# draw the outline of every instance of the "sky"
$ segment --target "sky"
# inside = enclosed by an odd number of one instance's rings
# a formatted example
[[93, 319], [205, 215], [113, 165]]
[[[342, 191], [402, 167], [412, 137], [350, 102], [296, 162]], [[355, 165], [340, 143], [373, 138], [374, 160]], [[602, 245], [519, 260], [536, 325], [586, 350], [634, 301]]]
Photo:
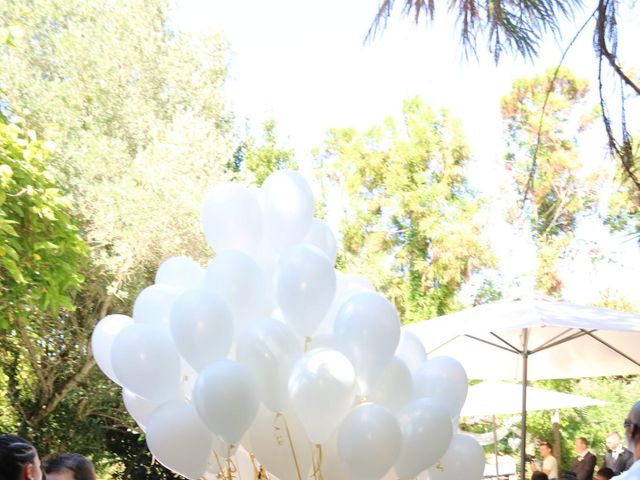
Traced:
[[[237, 118], [246, 118], [255, 134], [264, 120], [272, 118], [277, 121], [279, 137], [296, 150], [298, 160], [304, 168], [310, 168], [310, 148], [321, 145], [327, 129], [338, 127], [368, 128], [390, 115], [399, 115], [404, 99], [418, 95], [434, 107], [446, 107], [460, 119], [473, 156], [469, 172], [471, 184], [496, 201], [500, 194], [498, 179], [504, 176], [501, 160], [503, 152], [499, 99], [506, 94], [515, 78], [537, 74], [557, 65], [563, 50], [589, 13], [577, 14], [575, 24], [565, 24], [566, 38], [549, 37], [534, 64], [505, 54], [497, 67], [483, 47], [479, 49], [479, 58], [466, 59], [453, 21], [445, 15], [437, 15], [434, 23], [427, 27], [395, 15], [384, 32], [366, 45], [364, 39], [377, 8], [377, 0], [325, 0], [321, 2], [302, 0], [176, 0], [172, 20], [175, 27], [190, 31], [213, 29], [220, 31], [230, 42], [232, 53], [227, 94]], [[582, 247], [564, 266], [565, 298], [588, 303], [603, 287], [628, 291], [640, 274], [640, 250], [632, 240], [611, 235], [595, 220], [581, 222], [576, 243]], [[499, 253], [503, 273], [507, 279], [520, 279], [517, 294], [533, 289], [531, 277], [535, 267], [535, 249], [526, 232], [515, 232], [502, 223], [497, 210], [490, 213], [489, 240]], [[567, 56], [565, 64], [577, 75], [594, 81], [596, 66], [592, 46], [592, 27], [587, 27]], [[623, 16], [627, 22], [620, 45], [637, 45], [639, 40], [640, 15], [637, 11]], [[616, 259], [599, 269], [594, 268], [590, 255], [594, 241]], [[583, 155], [586, 162], [602, 160], [602, 150], [596, 145], [583, 145]], [[639, 296], [634, 290], [625, 294]]]

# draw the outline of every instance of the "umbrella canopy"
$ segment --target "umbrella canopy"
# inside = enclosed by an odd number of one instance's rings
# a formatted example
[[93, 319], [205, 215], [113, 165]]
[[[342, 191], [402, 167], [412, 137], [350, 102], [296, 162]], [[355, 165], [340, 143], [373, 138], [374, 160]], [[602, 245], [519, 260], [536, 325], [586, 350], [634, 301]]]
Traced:
[[[461, 416], [482, 416], [520, 413], [522, 404], [522, 385], [495, 381], [488, 381], [470, 387], [465, 404], [462, 409]], [[602, 406], [608, 403], [603, 401], [586, 397], [533, 387], [527, 387], [527, 411], [544, 410], [593, 406]]]
[[528, 361], [527, 380], [636, 374], [640, 372], [640, 315], [608, 309], [579, 305], [547, 298], [537, 298], [491, 303], [404, 327], [419, 337], [430, 355], [449, 355], [461, 361], [470, 379], [497, 379], [523, 381], [524, 361]]
[[[523, 386], [521, 394], [522, 436], [526, 436], [527, 391], [524, 387], [529, 379], [545, 379], [640, 374], [640, 315], [608, 309], [579, 305], [543, 297], [491, 303], [404, 327], [419, 337], [430, 355], [449, 355], [461, 362], [471, 379], [506, 379], [520, 381]], [[520, 476], [525, 479], [525, 450], [521, 449]]]

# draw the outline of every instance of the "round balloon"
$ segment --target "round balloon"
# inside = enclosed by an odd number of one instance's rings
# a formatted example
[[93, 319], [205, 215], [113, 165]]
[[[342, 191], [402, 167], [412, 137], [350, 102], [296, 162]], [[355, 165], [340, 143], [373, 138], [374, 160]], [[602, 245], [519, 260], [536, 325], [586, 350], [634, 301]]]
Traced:
[[329, 333], [333, 334], [335, 321], [338, 311], [347, 300], [356, 294], [365, 291], [375, 291], [375, 289], [365, 277], [360, 275], [344, 274], [336, 270], [336, 292], [332, 302], [325, 316], [321, 322], [316, 332], [322, 334]]
[[196, 409], [201, 418], [210, 431], [218, 435], [228, 444], [237, 445], [244, 434], [252, 423], [257, 413], [259, 404], [259, 395], [257, 383], [255, 376], [249, 367], [239, 362], [225, 359], [214, 362], [201, 372], [196, 382], [193, 394], [193, 398]]
[[324, 221], [314, 218], [307, 234], [303, 240], [303, 243], [312, 245], [320, 249], [328, 258], [332, 266], [336, 264], [337, 249], [337, 245], [335, 237], [331, 229]]
[[111, 353], [113, 342], [118, 333], [133, 323], [133, 319], [125, 315], [113, 314], [105, 317], [98, 322], [91, 336], [91, 342], [92, 352], [97, 364], [104, 374], [116, 383], [123, 385], [116, 377], [111, 361]]
[[167, 468], [185, 477], [193, 480], [201, 478], [207, 469], [209, 456], [212, 449], [212, 436], [200, 419], [191, 405], [181, 401], [170, 401], [157, 408], [149, 418], [146, 438], [149, 449], [156, 459]]
[[417, 367], [413, 373], [414, 387], [414, 398], [427, 397], [437, 398], [446, 406], [452, 419], [458, 417], [466, 398], [468, 387], [468, 379], [465, 371], [461, 364], [456, 360], [450, 357], [444, 356], [437, 356], [425, 361]]
[[159, 325], [168, 325], [170, 313], [173, 304], [182, 291], [167, 285], [156, 284], [148, 287], [140, 292], [135, 301], [133, 308], [133, 318], [136, 323], [143, 323]]
[[169, 286], [181, 290], [196, 288], [201, 286], [204, 276], [204, 270], [197, 262], [190, 258], [185, 256], [176, 256], [165, 260], [159, 267], [155, 279], [155, 283]]
[[393, 305], [382, 295], [372, 292], [361, 292], [351, 297], [339, 310], [334, 327], [336, 340], [340, 350], [346, 354], [354, 366], [357, 375], [360, 388], [364, 393], [368, 392], [393, 356], [398, 344], [400, 335], [400, 320], [397, 312]]
[[232, 315], [226, 303], [216, 294], [200, 289], [193, 289], [185, 292], [174, 303], [170, 316], [170, 327], [173, 338], [180, 354], [195, 370], [200, 371], [212, 362], [225, 357], [229, 351], [233, 340], [234, 328]]
[[277, 302], [283, 313], [286, 322], [299, 334], [305, 336], [310, 336], [314, 333], [328, 309], [335, 294], [336, 281], [333, 267], [327, 258], [320, 250], [313, 246], [301, 244], [289, 248], [282, 253], [278, 262], [274, 277], [275, 294]]
[[121, 381], [123, 386], [132, 392], [154, 402], [159, 403], [181, 395], [179, 387], [180, 377], [180, 358], [170, 335], [166, 329], [155, 325], [134, 323], [121, 331], [114, 340], [111, 355], [111, 362], [117, 378]]
[[373, 403], [366, 403], [355, 407], [343, 421], [340, 427], [338, 435], [338, 451], [352, 479], [360, 480], [379, 479], [394, 465], [402, 445], [402, 437], [399, 425], [393, 414], [383, 406]]
[[288, 389], [294, 410], [300, 419], [311, 442], [315, 444], [322, 444], [327, 440], [351, 408], [355, 397], [355, 373], [353, 367], [347, 358], [339, 352], [334, 350], [321, 348], [310, 351], [300, 358], [293, 368], [288, 384]]
[[204, 201], [202, 209], [202, 225], [208, 243], [216, 253], [232, 249], [250, 253], [254, 252], [261, 240], [263, 228], [262, 212], [258, 200], [254, 194], [244, 187], [237, 184], [228, 183], [219, 185], [213, 188]]
[[135, 394], [124, 388], [122, 388], [122, 394], [123, 402], [127, 411], [136, 422], [143, 432], [146, 431], [146, 426], [151, 413], [157, 408], [157, 404]]
[[307, 233], [312, 223], [314, 206], [312, 192], [307, 182], [299, 172], [285, 169], [274, 172], [266, 179], [262, 187], [262, 195], [266, 232], [269, 239], [277, 250], [290, 246], [301, 241]]
[[412, 372], [423, 362], [427, 359], [427, 354], [424, 346], [417, 336], [405, 328], [401, 329], [401, 334], [399, 344], [396, 350], [395, 355], [404, 361], [408, 368]]
[[452, 438], [448, 449], [444, 455], [435, 466], [429, 469], [429, 480], [480, 480], [483, 476], [484, 472], [485, 458], [483, 449], [475, 439], [467, 435], [461, 434], [454, 434]]
[[383, 371], [375, 383], [370, 392], [367, 399], [385, 406], [394, 413], [400, 411], [412, 399], [413, 393], [413, 382], [411, 373], [405, 363], [398, 357], [394, 356]]

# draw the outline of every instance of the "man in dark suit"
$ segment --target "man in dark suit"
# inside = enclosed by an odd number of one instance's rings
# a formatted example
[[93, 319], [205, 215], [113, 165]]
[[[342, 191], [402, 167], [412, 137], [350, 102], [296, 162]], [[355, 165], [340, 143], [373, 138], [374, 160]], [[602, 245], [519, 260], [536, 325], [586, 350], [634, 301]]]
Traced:
[[575, 474], [577, 480], [592, 480], [595, 468], [596, 460], [596, 456], [588, 450], [588, 443], [585, 437], [581, 437], [575, 440], [575, 450], [578, 455], [571, 464], [571, 469]]
[[612, 469], [615, 473], [617, 475], [629, 469], [634, 462], [634, 458], [633, 453], [623, 446], [620, 442], [620, 435], [616, 432], [611, 432], [606, 439], [607, 452], [605, 455], [605, 459], [604, 466]]

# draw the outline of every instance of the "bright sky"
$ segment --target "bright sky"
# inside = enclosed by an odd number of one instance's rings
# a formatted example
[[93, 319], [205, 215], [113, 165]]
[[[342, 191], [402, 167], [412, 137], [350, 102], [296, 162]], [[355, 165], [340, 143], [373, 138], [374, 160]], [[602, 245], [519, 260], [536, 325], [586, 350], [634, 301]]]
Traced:
[[[432, 106], [449, 108], [462, 121], [466, 137], [471, 146], [474, 158], [470, 173], [472, 184], [491, 196], [496, 194], [501, 171], [502, 147], [499, 98], [508, 92], [514, 78], [540, 73], [558, 63], [562, 50], [578, 27], [571, 27], [565, 39], [546, 43], [535, 65], [514, 60], [507, 54], [497, 68], [481, 47], [481, 61], [465, 60], [452, 21], [441, 15], [431, 27], [415, 26], [409, 19], [401, 20], [397, 14], [384, 33], [371, 43], [364, 45], [363, 40], [377, 9], [377, 0], [327, 0], [313, 2], [306, 0], [177, 0], [172, 22], [178, 28], [193, 30], [213, 28], [222, 32], [230, 41], [233, 54], [227, 91], [237, 118], [247, 117], [255, 133], [264, 119], [273, 118], [278, 122], [278, 134], [297, 151], [299, 162], [308, 162], [310, 148], [320, 145], [328, 128], [339, 127], [368, 128], [387, 116], [399, 114], [403, 99], [418, 95]], [[579, 231], [582, 246], [596, 239], [607, 252], [615, 252], [621, 263], [609, 264], [606, 287], [628, 290], [640, 276], [640, 252], [634, 242], [613, 238], [594, 222], [585, 222]], [[534, 248], [526, 238], [494, 221], [490, 235], [503, 260], [502, 270], [507, 278], [518, 278], [535, 269]], [[590, 301], [604, 285], [602, 272], [594, 271], [589, 255], [577, 254], [566, 266], [566, 298], [577, 301]], [[587, 28], [564, 62], [578, 75], [594, 80], [595, 64], [592, 46], [592, 26]], [[634, 37], [620, 44], [637, 45], [640, 17], [636, 11], [629, 19]], [[578, 25], [587, 17], [586, 13], [578, 16]], [[525, 278], [523, 287], [528, 290], [531, 286]]]

